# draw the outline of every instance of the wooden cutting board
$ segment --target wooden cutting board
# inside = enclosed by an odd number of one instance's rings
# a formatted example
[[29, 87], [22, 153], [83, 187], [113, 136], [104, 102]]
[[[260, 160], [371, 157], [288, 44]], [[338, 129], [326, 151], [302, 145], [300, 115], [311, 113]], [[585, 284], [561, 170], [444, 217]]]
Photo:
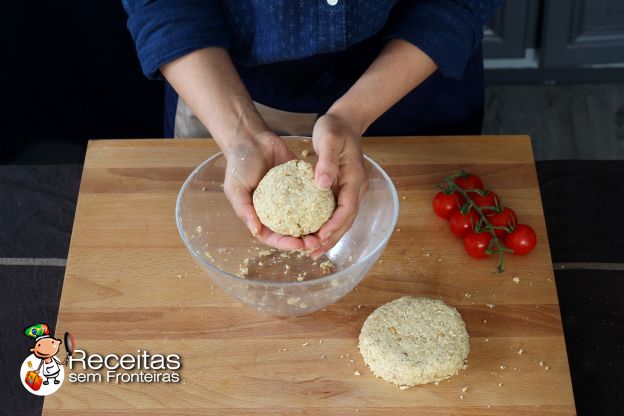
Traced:
[[[85, 163], [65, 277], [56, 334], [72, 331], [80, 348], [92, 354], [129, 353], [144, 349], [153, 354], [179, 354], [182, 360], [181, 383], [73, 383], [66, 379], [60, 391], [45, 399], [44, 414], [75, 415], [96, 414], [152, 415], [156, 414], [319, 415], [575, 415], [568, 363], [537, 178], [528, 136], [481, 136], [471, 137], [364, 138], [364, 151], [384, 168], [396, 183], [401, 206], [397, 227], [380, 262], [354, 291], [326, 310], [304, 317], [283, 319], [261, 314], [223, 294], [197, 267], [179, 239], [173, 212], [179, 188], [192, 169], [218, 150], [212, 140], [111, 140], [90, 142]], [[374, 377], [363, 363], [356, 342], [363, 321], [377, 306], [406, 294], [440, 298], [459, 309], [467, 324], [471, 347], [467, 369], [448, 381], [403, 391]], [[502, 195], [523, 221], [535, 227], [539, 242], [532, 255], [508, 258], [506, 273], [494, 274], [495, 259], [479, 261], [469, 258], [444, 221], [434, 215], [430, 206], [438, 182], [461, 167], [481, 176], [488, 187]], [[312, 145], [298, 141], [290, 144], [298, 151]]]

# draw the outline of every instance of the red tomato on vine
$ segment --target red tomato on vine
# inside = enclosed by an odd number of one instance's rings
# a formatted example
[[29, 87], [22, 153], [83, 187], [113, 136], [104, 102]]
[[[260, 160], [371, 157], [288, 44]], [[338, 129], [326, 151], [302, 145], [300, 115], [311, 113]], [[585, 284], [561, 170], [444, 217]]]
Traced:
[[454, 181], [458, 186], [465, 190], [478, 189], [483, 189], [484, 185], [482, 181], [478, 176], [466, 173], [465, 175], [457, 177]]
[[462, 238], [469, 231], [473, 229], [474, 226], [476, 226], [479, 220], [479, 216], [474, 210], [470, 209], [466, 214], [462, 213], [461, 210], [455, 211], [452, 213], [449, 219], [449, 225], [452, 233], [456, 236]]
[[[483, 191], [483, 193], [479, 192], [470, 192], [469, 195], [473, 202], [478, 206], [482, 208], [485, 207], [495, 207], [499, 205], [499, 197], [495, 192], [491, 191]], [[486, 215], [496, 212], [492, 209], [483, 209], [483, 213]]]
[[[514, 211], [508, 207], [504, 207], [500, 212], [496, 212], [487, 216], [487, 219], [493, 227], [507, 227], [511, 229], [516, 225], [517, 221], [517, 217]], [[503, 229], [499, 229], [495, 228], [494, 231], [497, 237], [502, 238], [507, 234], [507, 231]]]
[[520, 224], [515, 227], [512, 233], [506, 236], [505, 241], [506, 247], [512, 250], [514, 255], [524, 255], [530, 253], [535, 248], [537, 240], [536, 234], [530, 226], [524, 224]]
[[480, 232], [468, 231], [464, 237], [464, 247], [466, 251], [470, 256], [474, 258], [481, 259], [489, 256], [487, 250], [493, 237], [489, 232]]
[[464, 198], [460, 194], [455, 192], [448, 194], [443, 191], [439, 191], [435, 196], [432, 203], [433, 209], [437, 216], [442, 217], [440, 218], [448, 219], [454, 211], [456, 211], [460, 209], [464, 202]]

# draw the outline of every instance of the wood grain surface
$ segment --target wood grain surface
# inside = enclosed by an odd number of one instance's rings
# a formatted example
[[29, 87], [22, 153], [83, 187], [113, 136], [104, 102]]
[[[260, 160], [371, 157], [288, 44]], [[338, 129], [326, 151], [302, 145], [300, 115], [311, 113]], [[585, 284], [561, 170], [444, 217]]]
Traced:
[[[214, 286], [194, 262], [179, 238], [173, 215], [177, 194], [182, 183], [195, 167], [218, 150], [212, 140], [111, 140], [90, 142], [85, 163], [61, 301], [56, 333], [73, 332], [79, 348], [98, 355], [132, 353], [139, 349], [153, 353], [182, 355], [181, 383], [72, 383], [67, 380], [59, 392], [45, 399], [44, 414], [75, 415], [233, 414], [252, 415], [574, 415], [575, 410], [556, 290], [530, 140], [525, 136], [481, 136], [471, 137], [364, 138], [364, 151], [383, 167], [396, 183], [401, 207], [398, 224], [384, 254], [358, 288], [324, 311], [297, 318], [277, 318], [262, 314], [233, 300]], [[467, 369], [448, 381], [403, 391], [374, 377], [363, 363], [357, 347], [357, 337], [363, 321], [377, 306], [406, 294], [440, 298], [459, 309], [466, 322], [471, 346]], [[539, 241], [536, 250], [526, 257], [509, 257], [504, 274], [494, 274], [495, 259], [473, 260], [464, 253], [462, 244], [430, 210], [436, 183], [461, 167], [481, 176], [489, 188], [500, 193], [521, 219], [535, 228]], [[298, 151], [312, 145], [295, 139], [288, 143]]]

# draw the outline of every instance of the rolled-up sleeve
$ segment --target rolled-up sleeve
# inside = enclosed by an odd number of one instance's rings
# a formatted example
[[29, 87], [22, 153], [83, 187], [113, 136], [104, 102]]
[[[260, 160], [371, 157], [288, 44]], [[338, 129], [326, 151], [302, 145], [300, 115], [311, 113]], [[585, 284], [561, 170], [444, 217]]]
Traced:
[[136, 45], [137, 52], [143, 72], [148, 78], [157, 79], [162, 78], [158, 68], [164, 64], [195, 50], [211, 46], [229, 48], [229, 32], [222, 15], [218, 2], [213, 0], [123, 0], [123, 5], [128, 15], [127, 25]]
[[483, 27], [499, 5], [501, 0], [423, 0], [419, 1], [403, 0], [393, 10], [392, 17], [386, 29], [386, 39], [399, 38], [407, 41], [415, 45], [428, 55], [437, 65], [439, 70], [443, 75], [457, 79], [461, 79], [469, 58], [481, 42], [483, 35]]

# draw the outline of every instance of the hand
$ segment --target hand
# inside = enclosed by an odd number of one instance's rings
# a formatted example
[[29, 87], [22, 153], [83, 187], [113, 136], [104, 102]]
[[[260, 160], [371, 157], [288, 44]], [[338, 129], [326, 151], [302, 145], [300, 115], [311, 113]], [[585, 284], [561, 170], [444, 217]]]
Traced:
[[368, 183], [363, 158], [360, 129], [343, 117], [335, 113], [328, 113], [318, 119], [313, 129], [313, 142], [314, 148], [319, 158], [315, 172], [315, 180], [318, 187], [322, 189], [333, 189], [337, 197], [337, 207], [331, 217], [316, 234], [320, 242], [320, 246], [313, 251], [312, 257], [317, 258], [336, 244], [341, 237], [349, 230], [357, 214], [360, 199], [366, 191]]
[[268, 170], [275, 166], [296, 158], [283, 140], [272, 132], [265, 132], [245, 139], [224, 151], [227, 162], [226, 173], [224, 183], [224, 192], [238, 216], [246, 225], [252, 234], [265, 244], [279, 249], [290, 250], [312, 250], [320, 246], [318, 238], [312, 235], [299, 238], [277, 234], [261, 224], [253, 206], [252, 195], [255, 189]]

